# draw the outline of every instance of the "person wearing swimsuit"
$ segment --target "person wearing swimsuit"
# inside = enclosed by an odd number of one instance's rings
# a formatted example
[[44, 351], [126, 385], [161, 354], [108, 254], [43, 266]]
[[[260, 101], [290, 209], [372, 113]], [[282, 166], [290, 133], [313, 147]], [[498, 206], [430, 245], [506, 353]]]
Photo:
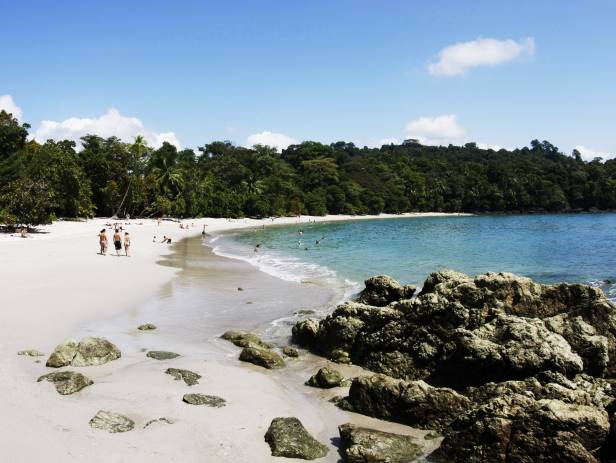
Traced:
[[115, 232], [113, 236], [114, 245], [115, 247], [117, 257], [118, 256], [120, 255], [120, 251], [122, 247], [122, 243], [121, 236], [118, 229], [115, 229]]
[[124, 245], [125, 255], [128, 256], [129, 256], [129, 250], [131, 242], [130, 241], [130, 237], [128, 232], [125, 232], [124, 237]]
[[106, 255], [108, 241], [105, 229], [102, 229], [99, 234], [100, 254], [102, 255]]

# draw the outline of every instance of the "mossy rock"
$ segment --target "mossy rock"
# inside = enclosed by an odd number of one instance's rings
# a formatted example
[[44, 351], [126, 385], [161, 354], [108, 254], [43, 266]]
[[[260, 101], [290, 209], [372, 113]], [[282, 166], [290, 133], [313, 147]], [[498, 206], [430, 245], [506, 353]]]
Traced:
[[323, 444], [318, 441], [305, 429], [300, 420], [294, 417], [279, 417], [273, 419], [265, 436], [265, 440], [269, 444], [272, 456], [310, 460], [321, 458], [326, 456], [329, 449]]
[[92, 380], [80, 373], [71, 371], [57, 371], [42, 376], [37, 379], [37, 382], [46, 381], [53, 383], [58, 393], [62, 395], [67, 395], [72, 394], [81, 390], [88, 386], [93, 384]]
[[35, 349], [30, 349], [26, 350], [22, 350], [17, 352], [17, 355], [24, 356], [33, 357], [37, 357], [44, 356], [45, 354]]
[[111, 433], [127, 432], [133, 429], [135, 425], [134, 421], [122, 415], [104, 410], [99, 410], [95, 416], [91, 419], [89, 423], [92, 428], [97, 429], [104, 430]]
[[185, 394], [182, 399], [185, 403], [193, 405], [203, 405], [218, 408], [226, 406], [226, 400], [222, 398], [217, 396], [207, 395], [199, 393], [193, 393], [189, 394]]
[[283, 358], [278, 354], [269, 350], [256, 347], [246, 347], [240, 352], [239, 360], [257, 365], [267, 369], [278, 369], [284, 367], [285, 365]]
[[234, 330], [229, 330], [220, 337], [231, 342], [235, 345], [239, 347], [250, 347], [254, 346], [269, 349], [272, 347], [270, 344], [263, 341], [256, 335], [252, 333], [242, 331]]
[[199, 380], [202, 376], [197, 373], [193, 372], [189, 370], [173, 368], [169, 368], [164, 372], [172, 376], [177, 380], [183, 380], [188, 386], [192, 386], [198, 384]]
[[318, 370], [318, 372], [311, 377], [305, 384], [309, 386], [328, 389], [329, 388], [348, 386], [350, 385], [350, 381], [346, 379], [337, 371], [331, 369], [327, 367], [323, 367]]
[[410, 436], [384, 432], [372, 429], [364, 428], [347, 423], [339, 426], [339, 430], [341, 438], [344, 454], [348, 463], [406, 463], [411, 462], [420, 457], [423, 453], [420, 446], [415, 443], [415, 439]]
[[165, 351], [148, 351], [146, 355], [147, 357], [158, 360], [167, 360], [174, 359], [180, 356], [181, 355], [173, 352]]
[[288, 346], [284, 346], [282, 350], [283, 354], [288, 357], [296, 358], [299, 357], [299, 352], [295, 348]]

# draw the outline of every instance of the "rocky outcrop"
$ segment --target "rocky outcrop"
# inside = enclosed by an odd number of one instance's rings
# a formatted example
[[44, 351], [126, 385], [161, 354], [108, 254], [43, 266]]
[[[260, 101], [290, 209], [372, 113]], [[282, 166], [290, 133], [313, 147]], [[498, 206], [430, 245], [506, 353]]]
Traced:
[[169, 360], [174, 359], [180, 356], [181, 355], [173, 352], [165, 351], [149, 351], [146, 353], [146, 357], [158, 360]]
[[350, 385], [350, 381], [346, 379], [337, 371], [331, 369], [327, 367], [321, 367], [305, 384], [309, 386], [327, 389], [330, 388], [347, 386]]
[[117, 359], [121, 357], [121, 352], [114, 344], [103, 338], [95, 337], [86, 337], [80, 341], [70, 340], [58, 345], [48, 359], [46, 363], [47, 366], [57, 368], [70, 365], [77, 367], [91, 366], [100, 365]]
[[197, 373], [193, 372], [189, 370], [173, 368], [169, 368], [164, 372], [174, 377], [176, 381], [179, 380], [183, 380], [187, 386], [192, 386], [198, 384], [198, 380], [202, 377]]
[[269, 444], [272, 456], [312, 460], [324, 457], [328, 452], [328, 448], [311, 436], [298, 419], [294, 417], [283, 418], [279, 417], [273, 419], [265, 436], [265, 440]]
[[263, 341], [256, 335], [252, 333], [233, 330], [231, 330], [224, 333], [220, 338], [227, 340], [231, 342], [235, 345], [239, 347], [258, 347], [266, 349], [269, 349], [273, 346]]
[[415, 439], [409, 436], [384, 432], [372, 429], [358, 427], [352, 424], [348, 423], [339, 426], [339, 430], [344, 454], [348, 463], [408, 463], [413, 461], [422, 455], [421, 447], [415, 443]]
[[134, 421], [122, 415], [104, 410], [99, 410], [95, 416], [89, 421], [90, 426], [95, 429], [100, 429], [112, 433], [126, 432], [132, 430], [135, 425]]
[[285, 365], [283, 358], [278, 354], [270, 350], [257, 347], [246, 347], [240, 352], [239, 360], [257, 365], [267, 369], [278, 369], [284, 367]]
[[185, 394], [182, 399], [185, 403], [193, 405], [203, 405], [216, 408], [220, 408], [226, 406], [226, 400], [220, 397], [216, 396], [208, 395], [197, 393], [193, 393], [189, 394]]
[[348, 397], [339, 402], [339, 407], [352, 411], [379, 418], [398, 422], [423, 429], [445, 429], [452, 422], [468, 410], [472, 402], [468, 397], [448, 388], [435, 388], [422, 381], [409, 381], [399, 380], [380, 374], [369, 377], [353, 378]]
[[336, 401], [341, 408], [438, 432], [444, 436], [440, 447], [431, 458], [441, 461], [462, 462], [498, 461], [507, 462], [553, 461], [588, 462], [616, 460], [616, 394], [607, 378], [616, 377], [616, 307], [599, 289], [575, 284], [544, 285], [507, 273], [489, 273], [473, 277], [444, 269], [427, 277], [420, 295], [413, 298], [397, 297], [390, 299], [384, 290], [372, 297], [374, 290], [367, 287], [358, 300], [342, 304], [321, 321], [303, 320], [293, 330], [293, 341], [325, 357], [345, 359], [381, 374], [354, 379], [347, 397]]
[[378, 275], [365, 280], [365, 288], [360, 294], [358, 298], [358, 302], [374, 306], [385, 306], [401, 299], [407, 299], [412, 297], [416, 290], [416, 285], [402, 285], [392, 278], [386, 275]]
[[46, 381], [53, 383], [58, 393], [64, 395], [69, 395], [79, 391], [88, 386], [93, 384], [93, 381], [80, 373], [71, 371], [57, 371], [42, 376], [38, 378], [37, 382]]

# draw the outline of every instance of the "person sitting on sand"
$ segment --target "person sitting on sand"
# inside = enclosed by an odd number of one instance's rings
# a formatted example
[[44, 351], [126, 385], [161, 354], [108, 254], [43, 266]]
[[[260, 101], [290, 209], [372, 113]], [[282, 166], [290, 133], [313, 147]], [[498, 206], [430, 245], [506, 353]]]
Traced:
[[129, 256], [129, 249], [131, 244], [130, 239], [129, 233], [127, 232], [125, 232], [124, 237], [124, 245], [125, 255], [128, 256]]
[[106, 233], [106, 229], [103, 228], [99, 233], [100, 254], [102, 255], [106, 255], [107, 250], [108, 240]]
[[120, 251], [122, 248], [122, 241], [119, 229], [116, 228], [113, 236], [113, 240], [116, 252], [116, 255], [118, 256], [120, 255]]

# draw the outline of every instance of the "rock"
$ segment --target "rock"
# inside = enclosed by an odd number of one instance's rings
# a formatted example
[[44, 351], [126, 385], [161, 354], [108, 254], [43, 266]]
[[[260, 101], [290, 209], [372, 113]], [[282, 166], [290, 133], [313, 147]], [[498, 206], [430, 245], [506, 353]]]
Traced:
[[153, 324], [149, 323], [139, 325], [137, 329], [141, 331], [147, 331], [156, 330], [157, 328], [157, 326]]
[[349, 395], [341, 404], [343, 408], [349, 408], [353, 411], [374, 417], [398, 422], [422, 429], [445, 429], [457, 418], [467, 412], [472, 403], [467, 397], [451, 389], [445, 388], [435, 388], [422, 381], [407, 381], [399, 380], [383, 375], [376, 375], [369, 377], [362, 377], [354, 378], [349, 391]]
[[204, 405], [217, 408], [224, 407], [226, 404], [226, 400], [220, 397], [208, 395], [197, 393], [192, 393], [190, 394], [185, 394], [182, 399], [185, 403], [193, 405]]
[[298, 419], [294, 417], [283, 418], [279, 417], [273, 419], [265, 436], [265, 440], [269, 444], [272, 456], [310, 460], [324, 457], [328, 452], [328, 448], [311, 436]]
[[391, 277], [384, 275], [378, 275], [365, 280], [365, 288], [360, 294], [358, 298], [358, 302], [374, 306], [385, 306], [395, 301], [411, 298], [413, 294], [416, 290], [416, 286], [412, 285], [403, 286]]
[[148, 351], [146, 355], [147, 357], [158, 360], [168, 360], [176, 358], [180, 356], [181, 355], [173, 352], [165, 351]]
[[342, 443], [343, 451], [346, 456], [346, 460], [350, 463], [407, 463], [413, 461], [422, 455], [421, 447], [415, 443], [415, 439], [409, 436], [384, 432], [372, 429], [358, 427], [352, 424], [349, 423], [339, 426], [339, 430]]
[[183, 380], [188, 386], [192, 386], [198, 384], [199, 380], [202, 376], [196, 373], [189, 370], [172, 368], [169, 368], [164, 372], [172, 376], [177, 380]]
[[243, 291], [245, 290], [241, 287], [238, 287], [237, 290], [239, 291]]
[[294, 312], [294, 315], [310, 315], [315, 314], [315, 310], [311, 309], [301, 309]]
[[168, 418], [164, 417], [160, 417], [160, 418], [150, 420], [144, 424], [143, 429], [145, 429], [151, 425], [155, 424], [156, 423], [161, 423], [172, 424], [175, 422], [174, 421]]
[[292, 340], [299, 345], [307, 347], [312, 347], [316, 339], [316, 336], [319, 330], [319, 322], [314, 319], [306, 319], [298, 322], [293, 326], [292, 331]]
[[95, 337], [86, 337], [79, 342], [75, 356], [71, 361], [71, 365], [77, 367], [101, 365], [121, 357], [121, 352], [114, 344], [103, 338]]
[[69, 340], [62, 344], [58, 345], [48, 359], [46, 364], [47, 366], [56, 368], [69, 365], [79, 367], [100, 365], [117, 359], [121, 357], [121, 352], [114, 344], [103, 338], [95, 337], [85, 337], [81, 341]]
[[113, 433], [126, 432], [132, 430], [135, 425], [134, 421], [122, 415], [104, 410], [99, 410], [95, 416], [91, 419], [89, 423], [92, 428], [104, 430]]
[[344, 351], [340, 349], [336, 349], [331, 352], [329, 359], [330, 360], [335, 363], [344, 364], [352, 364], [349, 353]]
[[57, 368], [70, 365], [72, 361], [76, 354], [78, 345], [78, 341], [74, 340], [69, 340], [57, 346], [49, 357], [45, 365], [49, 367]]
[[17, 355], [24, 356], [35, 357], [44, 356], [45, 354], [37, 350], [33, 349], [28, 349], [30, 350], [24, 350], [18, 351]]
[[224, 333], [221, 338], [229, 341], [239, 347], [252, 347], [254, 346], [269, 349], [273, 346], [267, 343], [262, 341], [259, 337], [252, 333], [233, 330], [231, 330]]
[[330, 369], [326, 367], [323, 367], [318, 370], [318, 372], [309, 379], [305, 384], [309, 386], [321, 388], [328, 388], [341, 387], [350, 385], [350, 381], [344, 378], [338, 371]]
[[246, 347], [240, 352], [239, 360], [251, 363], [269, 369], [278, 369], [284, 367], [285, 365], [283, 358], [276, 353], [269, 350], [257, 347]]
[[430, 431], [424, 435], [424, 440], [431, 440], [438, 439], [443, 437], [442, 434], [438, 433], [434, 431]]
[[299, 357], [299, 352], [295, 348], [288, 346], [284, 346], [282, 350], [283, 354], [288, 357], [292, 357], [295, 358]]
[[93, 384], [93, 381], [80, 373], [71, 371], [57, 371], [42, 376], [38, 378], [37, 383], [45, 380], [53, 383], [58, 393], [64, 395], [68, 395], [77, 392], [90, 385]]

